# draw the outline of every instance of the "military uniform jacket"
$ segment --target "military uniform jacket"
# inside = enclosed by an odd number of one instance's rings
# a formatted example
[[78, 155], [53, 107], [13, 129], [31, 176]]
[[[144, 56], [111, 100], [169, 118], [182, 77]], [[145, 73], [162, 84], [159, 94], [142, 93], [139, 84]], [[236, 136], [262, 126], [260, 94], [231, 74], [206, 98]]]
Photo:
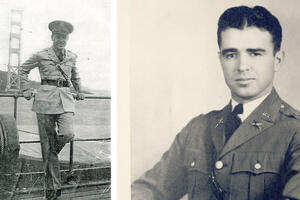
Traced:
[[225, 199], [236, 200], [265, 200], [292, 199], [300, 199], [300, 129], [299, 112], [290, 107], [287, 103], [281, 100], [274, 88], [270, 95], [248, 116], [225, 144], [225, 135], [224, 124], [226, 117], [231, 111], [231, 104], [218, 111], [213, 111], [205, 115], [201, 115], [193, 119], [176, 137], [169, 150], [164, 154], [162, 158], [154, 167], [133, 183], [132, 188], [132, 200], [148, 200], [152, 199], [161, 200], [171, 200], [180, 199], [183, 195], [188, 194], [188, 200], [217, 200], [209, 177], [214, 169], [216, 179], [220, 187], [225, 191]]
[[[54, 51], [53, 47], [51, 47], [38, 52], [30, 57], [24, 64], [20, 67], [19, 74], [21, 78], [21, 89], [24, 90], [29, 89], [29, 85], [28, 74], [33, 68], [38, 67], [39, 69], [41, 79], [54, 80], [61, 79], [65, 80], [63, 76], [60, 71], [56, 68], [56, 64], [60, 63], [62, 69], [68, 76], [77, 87], [75, 89], [80, 87], [80, 80], [76, 65], [76, 60], [77, 56], [73, 53], [69, 51], [65, 50], [65, 55], [63, 61], [60, 62]], [[59, 87], [51, 85], [41, 85], [38, 90], [33, 103], [32, 110], [38, 113], [47, 114], [58, 114], [66, 112], [74, 112], [74, 101], [69, 87]]]

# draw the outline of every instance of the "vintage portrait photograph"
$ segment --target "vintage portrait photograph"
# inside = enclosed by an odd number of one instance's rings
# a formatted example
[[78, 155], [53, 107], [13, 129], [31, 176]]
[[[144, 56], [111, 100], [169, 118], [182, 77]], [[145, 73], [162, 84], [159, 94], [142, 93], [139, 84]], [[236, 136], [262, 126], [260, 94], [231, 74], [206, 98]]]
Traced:
[[255, 0], [251, 1], [231, 0], [226, 1], [212, 0], [140, 1], [131, 0], [129, 12], [130, 57], [129, 78], [130, 124], [130, 180], [131, 188], [130, 195], [132, 200], [200, 200], [300, 200], [300, 73], [299, 63], [300, 51], [300, 2], [295, 0], [285, 1]]
[[66, 0], [62, 1], [56, 0], [0, 0], [0, 39], [1, 43], [0, 56], [0, 179], [0, 200], [17, 200], [21, 199], [36, 200], [56, 200], [111, 199], [111, 62], [111, 46], [112, 42], [111, 31], [111, 0]]

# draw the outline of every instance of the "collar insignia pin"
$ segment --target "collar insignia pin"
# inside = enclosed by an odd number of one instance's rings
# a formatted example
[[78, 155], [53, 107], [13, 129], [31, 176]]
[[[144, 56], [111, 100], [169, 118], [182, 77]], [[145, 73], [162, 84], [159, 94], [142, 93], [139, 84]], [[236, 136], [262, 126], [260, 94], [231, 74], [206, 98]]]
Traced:
[[224, 122], [223, 118], [220, 118], [217, 123], [215, 127], [216, 129], [220, 124], [224, 123]]
[[264, 112], [263, 111], [262, 115], [268, 118], [270, 118], [270, 115], [268, 113]]
[[254, 120], [251, 124], [252, 125], [259, 129], [261, 129], [261, 127], [263, 124], [264, 123], [258, 122]]

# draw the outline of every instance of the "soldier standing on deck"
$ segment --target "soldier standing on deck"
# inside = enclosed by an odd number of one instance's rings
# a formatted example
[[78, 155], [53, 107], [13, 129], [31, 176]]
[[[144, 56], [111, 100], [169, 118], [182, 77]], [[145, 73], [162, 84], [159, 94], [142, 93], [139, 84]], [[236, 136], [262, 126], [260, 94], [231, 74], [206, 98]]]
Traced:
[[[53, 42], [53, 46], [45, 49], [34, 54], [21, 66], [19, 72], [21, 79], [21, 88], [25, 99], [29, 100], [34, 97], [32, 109], [36, 113], [38, 123], [45, 174], [45, 195], [47, 200], [54, 200], [61, 195], [61, 182], [60, 169], [58, 155], [66, 143], [70, 142], [74, 136], [73, 130], [74, 108], [74, 99], [71, 93], [70, 86], [73, 85], [77, 93], [76, 100], [83, 100], [84, 96], [81, 91], [80, 79], [76, 65], [76, 60], [77, 56], [73, 53], [65, 49], [69, 36], [73, 31], [73, 25], [65, 21], [52, 21], [48, 27], [52, 33], [51, 38]], [[36, 67], [40, 68], [39, 69], [42, 84], [35, 95], [33, 89], [29, 87], [28, 73]]]

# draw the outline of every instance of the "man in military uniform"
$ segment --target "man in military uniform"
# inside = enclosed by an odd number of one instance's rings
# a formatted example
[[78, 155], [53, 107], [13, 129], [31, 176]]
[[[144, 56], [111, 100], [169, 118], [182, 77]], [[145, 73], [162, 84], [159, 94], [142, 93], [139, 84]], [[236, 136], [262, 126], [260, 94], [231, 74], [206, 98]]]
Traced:
[[281, 49], [282, 31], [281, 26], [277, 18], [264, 8], [259, 6], [251, 8], [244, 6], [228, 8], [219, 18], [217, 35], [219, 48], [219, 57], [222, 67], [226, 83], [231, 91], [231, 100], [223, 109], [195, 117], [176, 137], [172, 145], [159, 162], [154, 167], [133, 183], [132, 188], [132, 200], [142, 200], [172, 200], [179, 199], [187, 193], [190, 200], [276, 200], [300, 199], [300, 113], [294, 109], [280, 98], [273, 86], [274, 73], [279, 70], [283, 60], [284, 53]]
[[[45, 170], [45, 191], [46, 199], [57, 199], [61, 194], [61, 181], [58, 155], [66, 143], [70, 142], [74, 136], [73, 129], [74, 107], [74, 98], [71, 92], [70, 87], [72, 84], [77, 93], [76, 100], [83, 100], [84, 96], [81, 91], [80, 79], [76, 65], [76, 60], [77, 56], [73, 53], [65, 49], [70, 34], [73, 30], [73, 26], [69, 23], [64, 21], [52, 21], [48, 27], [52, 33], [51, 38], [53, 42], [52, 47], [47, 48], [32, 55], [20, 68], [19, 72], [21, 79], [21, 87], [24, 97], [28, 100], [34, 96], [34, 100], [32, 110], [36, 112], [41, 144], [42, 154]], [[40, 68], [39, 69], [41, 80], [41, 85], [36, 94], [29, 86], [28, 74], [36, 67]]]

